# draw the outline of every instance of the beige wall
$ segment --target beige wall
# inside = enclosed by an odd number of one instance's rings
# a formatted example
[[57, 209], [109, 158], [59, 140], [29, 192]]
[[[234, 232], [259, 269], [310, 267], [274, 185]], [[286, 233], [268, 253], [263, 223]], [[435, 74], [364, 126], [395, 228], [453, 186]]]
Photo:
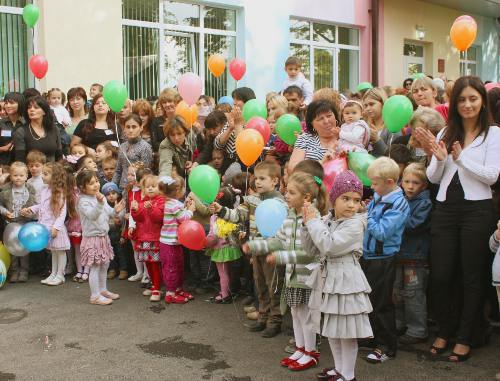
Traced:
[[121, 15], [121, 0], [39, 0], [35, 2], [41, 11], [37, 34], [37, 53], [45, 55], [49, 63], [49, 69], [45, 78], [37, 82], [37, 87], [43, 91], [53, 87], [58, 87], [66, 92], [70, 87], [83, 86], [87, 92], [93, 82], [105, 83], [111, 79], [122, 80], [122, 38]]

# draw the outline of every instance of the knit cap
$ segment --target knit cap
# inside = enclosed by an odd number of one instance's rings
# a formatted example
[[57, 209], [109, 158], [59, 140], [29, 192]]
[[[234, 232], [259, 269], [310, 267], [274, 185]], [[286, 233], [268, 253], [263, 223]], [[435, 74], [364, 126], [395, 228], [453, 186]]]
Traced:
[[119, 188], [118, 187], [115, 183], [111, 182], [108, 182], [102, 186], [102, 193], [106, 196], [112, 191], [113, 191], [119, 194], [120, 192]]
[[359, 193], [362, 197], [363, 193], [363, 186], [361, 182], [355, 174], [351, 170], [346, 170], [336, 175], [333, 185], [331, 189], [329, 197], [332, 205], [334, 205], [335, 201], [341, 195], [348, 192], [354, 192]]

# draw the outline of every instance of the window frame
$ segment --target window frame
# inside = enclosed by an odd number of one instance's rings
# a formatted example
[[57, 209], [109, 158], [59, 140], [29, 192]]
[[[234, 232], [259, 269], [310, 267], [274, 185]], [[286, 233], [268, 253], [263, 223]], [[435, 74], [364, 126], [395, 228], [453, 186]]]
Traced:
[[[425, 57], [426, 59], [425, 48], [425, 43], [418, 42], [411, 40], [404, 40], [403, 45], [403, 57], [404, 75], [405, 79], [410, 76], [408, 69], [409, 64], [413, 64], [422, 65], [422, 73], [426, 73]], [[416, 56], [404, 55], [404, 45], [413, 45], [422, 47], [422, 57]]]
[[[478, 60], [478, 56], [481, 52], [480, 51], [480, 46], [476, 45], [472, 45], [469, 49], [464, 52], [464, 58], [461, 57], [461, 51], [459, 54], [459, 60], [460, 76], [464, 76], [471, 75], [479, 76], [479, 65], [480, 61]], [[473, 60], [468, 58], [467, 52], [471, 49], [474, 49], [475, 53], [475, 59]], [[470, 74], [467, 69], [469, 69], [471, 64], [475, 66], [475, 74]]]
[[[164, 50], [165, 43], [164, 40], [166, 32], [181, 33], [197, 33], [199, 40], [199, 49], [196, 53], [195, 73], [199, 75], [203, 84], [202, 94], [205, 94], [205, 83], [206, 79], [205, 72], [205, 38], [206, 34], [235, 37], [235, 57], [240, 57], [239, 53], [238, 34], [242, 29], [238, 17], [239, 8], [235, 7], [215, 4], [211, 5], [195, 2], [189, 2], [189, 3], [200, 7], [199, 20], [199, 26], [193, 26], [170, 24], [164, 22], [164, 16], [165, 0], [158, 0], [159, 4], [159, 21], [155, 22], [129, 19], [124, 19], [122, 13], [122, 27], [127, 26], [157, 29], [159, 38], [158, 61], [159, 65], [158, 82], [160, 92], [164, 86], [166, 76], [163, 69], [165, 65], [165, 55], [161, 54]], [[220, 30], [219, 29], [205, 28], [205, 7], [225, 9], [235, 11], [235, 20], [236, 26], [234, 31]], [[126, 78], [125, 70], [123, 74]]]

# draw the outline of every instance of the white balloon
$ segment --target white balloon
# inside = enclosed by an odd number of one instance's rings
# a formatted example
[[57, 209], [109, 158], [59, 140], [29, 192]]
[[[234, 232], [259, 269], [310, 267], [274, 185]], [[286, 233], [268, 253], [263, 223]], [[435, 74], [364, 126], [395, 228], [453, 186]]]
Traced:
[[3, 241], [4, 245], [9, 253], [14, 256], [18, 256], [19, 257], [27, 255], [29, 251], [23, 247], [18, 238], [19, 231], [22, 227], [22, 225], [18, 223], [8, 223], [4, 231], [3, 237]]

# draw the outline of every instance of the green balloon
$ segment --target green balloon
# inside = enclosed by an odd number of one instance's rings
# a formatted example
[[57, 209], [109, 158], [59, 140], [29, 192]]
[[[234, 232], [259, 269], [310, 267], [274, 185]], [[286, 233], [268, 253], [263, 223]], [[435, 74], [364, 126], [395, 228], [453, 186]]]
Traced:
[[365, 186], [371, 186], [371, 181], [367, 174], [367, 170], [369, 166], [375, 159], [372, 155], [362, 152], [357, 152], [353, 151], [348, 153], [348, 165], [350, 170], [352, 170]]
[[24, 21], [28, 27], [33, 28], [36, 23], [37, 23], [39, 16], [39, 8], [35, 5], [31, 4], [27, 4], [23, 9], [23, 12], [22, 16]]
[[266, 104], [256, 99], [251, 99], [244, 104], [242, 114], [243, 112], [243, 117], [245, 121], [246, 122], [247, 122], [253, 117], [259, 116], [265, 119], [267, 118], [267, 111]]
[[359, 83], [356, 90], [358, 92], [362, 92], [360, 91], [367, 90], [373, 88], [372, 84], [368, 82], [361, 82], [363, 83]]
[[128, 92], [124, 84], [117, 80], [113, 80], [106, 83], [103, 90], [103, 95], [104, 99], [112, 111], [116, 112], [120, 112], [124, 106], [126, 101], [128, 98]]
[[422, 78], [426, 76], [424, 73], [416, 73], [412, 75], [411, 78], [415, 80], [416, 79]]
[[202, 202], [207, 203], [212, 203], [215, 199], [220, 188], [220, 178], [218, 173], [213, 167], [206, 165], [199, 165], [192, 170], [190, 174], [188, 179], [189, 187], [193, 192]]
[[399, 132], [410, 120], [413, 114], [413, 106], [410, 100], [406, 96], [402, 95], [393, 95], [384, 103], [382, 111], [382, 116], [385, 126], [390, 132], [395, 133]]
[[295, 115], [289, 114], [285, 114], [280, 116], [276, 122], [276, 131], [281, 140], [283, 140], [287, 145], [293, 146], [297, 138], [296, 133], [300, 134], [302, 130], [300, 121]]

